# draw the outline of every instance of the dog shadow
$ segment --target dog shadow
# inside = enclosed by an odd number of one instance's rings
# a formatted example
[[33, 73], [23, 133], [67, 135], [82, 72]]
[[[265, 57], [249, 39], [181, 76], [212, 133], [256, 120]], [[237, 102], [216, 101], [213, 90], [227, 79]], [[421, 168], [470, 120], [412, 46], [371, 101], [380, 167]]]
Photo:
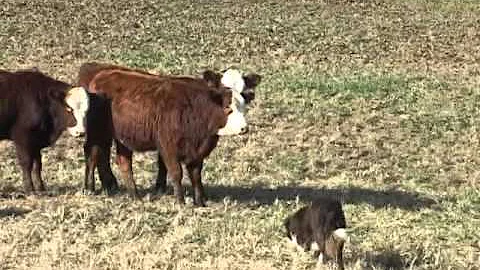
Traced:
[[385, 250], [373, 251], [368, 251], [364, 253], [360, 253], [359, 256], [355, 256], [352, 260], [360, 263], [360, 269], [367, 270], [375, 270], [379, 269], [392, 270], [411, 269], [412, 266], [419, 266], [423, 262], [418, 258], [421, 256], [417, 256], [417, 258], [409, 262], [406, 258], [401, 255], [400, 251], [393, 249], [383, 249]]

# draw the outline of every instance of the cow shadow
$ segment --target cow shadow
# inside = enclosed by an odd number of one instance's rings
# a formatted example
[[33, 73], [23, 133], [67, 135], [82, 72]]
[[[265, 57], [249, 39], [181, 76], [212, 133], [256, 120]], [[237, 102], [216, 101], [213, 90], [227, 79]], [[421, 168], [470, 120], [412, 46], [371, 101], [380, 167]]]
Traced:
[[[376, 190], [360, 187], [353, 186], [338, 188], [283, 186], [274, 188], [270, 188], [258, 185], [251, 186], [205, 185], [205, 190], [209, 201], [218, 202], [222, 202], [227, 198], [243, 203], [259, 205], [270, 205], [277, 201], [286, 201], [299, 200], [303, 202], [307, 202], [319, 197], [326, 196], [336, 198], [344, 203], [351, 204], [368, 204], [376, 208], [390, 207], [411, 210], [418, 210], [424, 208], [438, 209], [439, 203], [442, 199], [433, 199], [421, 194], [394, 189], [382, 190]], [[53, 184], [46, 187], [47, 191], [37, 195], [47, 197], [54, 197], [62, 195], [74, 195], [82, 192], [82, 185], [63, 185]], [[17, 199], [25, 198], [26, 195], [17, 188], [7, 186], [0, 189], [0, 198]], [[145, 187], [138, 186], [139, 197], [143, 197], [152, 192], [149, 186]], [[128, 195], [127, 191], [120, 182], [120, 188], [111, 196], [119, 196]], [[192, 196], [191, 186], [187, 184], [184, 186], [187, 192], [187, 196]], [[173, 195], [173, 188], [169, 184], [167, 190], [167, 195]], [[106, 194], [100, 190], [98, 185], [95, 195]]]
[[0, 209], [0, 218], [11, 217], [21, 217], [30, 212], [32, 211], [30, 210], [24, 209], [16, 207], [6, 207], [8, 208]]
[[316, 198], [326, 196], [336, 198], [347, 204], [361, 204], [366, 203], [376, 208], [392, 207], [410, 210], [416, 210], [424, 208], [434, 208], [438, 206], [438, 201], [421, 194], [394, 189], [384, 190], [375, 190], [359, 187], [352, 186], [343, 188], [321, 188], [290, 186], [283, 186], [275, 188], [268, 188], [260, 186], [245, 187], [235, 186], [212, 185], [205, 187], [209, 200], [218, 202], [223, 200], [227, 197], [237, 201], [246, 203], [251, 202], [262, 205], [268, 205], [273, 204], [276, 200], [285, 201], [298, 200], [306, 202]]

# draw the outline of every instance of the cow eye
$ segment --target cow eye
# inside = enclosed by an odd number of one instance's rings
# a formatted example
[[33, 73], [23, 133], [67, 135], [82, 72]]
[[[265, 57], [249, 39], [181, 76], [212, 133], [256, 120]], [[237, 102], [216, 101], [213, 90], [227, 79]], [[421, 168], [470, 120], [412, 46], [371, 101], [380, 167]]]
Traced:
[[67, 112], [71, 113], [73, 110], [72, 108], [68, 107], [66, 107]]

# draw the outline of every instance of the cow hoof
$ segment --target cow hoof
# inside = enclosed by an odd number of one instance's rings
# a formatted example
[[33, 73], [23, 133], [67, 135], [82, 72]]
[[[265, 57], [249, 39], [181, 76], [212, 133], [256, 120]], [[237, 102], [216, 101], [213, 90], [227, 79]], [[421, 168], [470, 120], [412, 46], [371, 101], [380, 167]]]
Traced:
[[195, 201], [193, 202], [196, 207], [206, 207], [206, 204], [204, 199], [195, 199], [197, 200], [193, 200]]
[[25, 187], [24, 190], [24, 194], [28, 196], [29, 195], [33, 195], [34, 193], [34, 191], [33, 186], [31, 187]]
[[118, 194], [119, 193], [119, 189], [103, 189], [103, 193], [107, 196], [113, 196]]
[[129, 197], [130, 199], [135, 201], [140, 200], [141, 200], [141, 197], [138, 195], [128, 195], [128, 199]]
[[153, 192], [148, 192], [143, 198], [144, 201], [152, 201], [157, 200], [164, 196], [164, 194], [160, 194]]
[[140, 195], [137, 193], [128, 193], [127, 196], [129, 199], [134, 200], [140, 200], [142, 199]]
[[44, 196], [48, 197], [52, 197], [56, 195], [54, 192], [40, 191], [34, 191], [30, 194], [35, 196], [38, 197], [44, 197]]
[[36, 189], [37, 192], [46, 192], [46, 189], [44, 185], [42, 184], [44, 183], [40, 184], [41, 185], [37, 188]]
[[185, 200], [182, 196], [182, 198], [178, 198], [178, 196], [175, 202], [176, 204], [181, 205], [185, 205], [186, 203], [185, 204]]
[[160, 197], [166, 195], [167, 195], [167, 188], [165, 187], [163, 188], [159, 188], [154, 186], [154, 187], [151, 188], [151, 191], [152, 195]]

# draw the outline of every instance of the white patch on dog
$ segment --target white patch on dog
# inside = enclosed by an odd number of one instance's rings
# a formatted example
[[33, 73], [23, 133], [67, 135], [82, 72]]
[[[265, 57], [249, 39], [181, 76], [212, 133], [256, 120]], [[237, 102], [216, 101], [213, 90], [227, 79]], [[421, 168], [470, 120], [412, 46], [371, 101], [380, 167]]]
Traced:
[[68, 128], [68, 130], [71, 135], [76, 137], [84, 134], [86, 129], [86, 116], [89, 106], [89, 99], [86, 90], [82, 87], [75, 87], [70, 89], [67, 94], [65, 100], [67, 104], [72, 110], [77, 123], [74, 127]]
[[291, 235], [291, 241], [294, 245], [298, 245], [298, 244], [297, 240], [296, 235]]
[[334, 237], [337, 238], [341, 239], [348, 242], [349, 238], [345, 229], [344, 228], [340, 228], [336, 230], [333, 233]]
[[323, 264], [323, 256], [324, 256], [322, 252], [320, 252], [318, 258], [318, 263]]
[[318, 246], [317, 242], [313, 242], [311, 245], [311, 250], [315, 251], [318, 250], [319, 250], [319, 246]]
[[297, 251], [301, 252], [304, 251], [303, 247], [298, 243], [296, 235], [292, 234], [291, 233], [291, 237], [290, 241], [292, 245], [294, 245], [297, 250]]

